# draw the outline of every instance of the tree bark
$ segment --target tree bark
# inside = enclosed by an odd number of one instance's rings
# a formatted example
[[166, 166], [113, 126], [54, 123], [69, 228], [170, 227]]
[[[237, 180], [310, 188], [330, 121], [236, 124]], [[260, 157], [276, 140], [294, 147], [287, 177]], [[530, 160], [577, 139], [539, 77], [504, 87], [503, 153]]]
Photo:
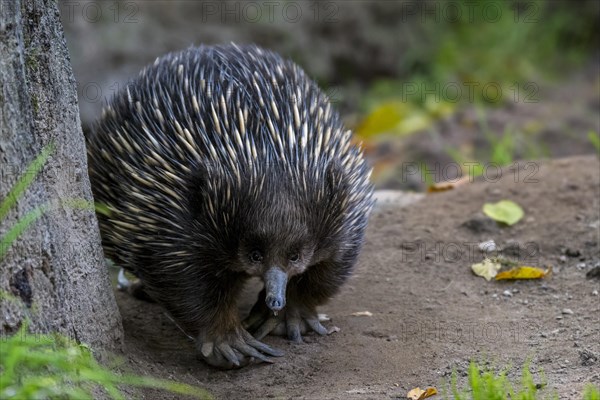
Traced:
[[29, 227], [10, 247], [0, 265], [1, 334], [12, 334], [29, 318], [32, 332], [58, 331], [97, 349], [118, 350], [122, 344], [122, 326], [101, 248], [96, 218], [94, 211], [63, 204], [63, 199], [84, 199], [92, 203], [92, 196], [88, 177], [84, 138], [81, 129], [74, 78], [56, 4], [54, 0], [1, 0], [0, 8], [0, 203], [29, 164], [47, 144], [54, 143], [55, 149], [43, 168], [6, 218], [0, 222], [0, 237], [35, 207], [45, 204], [54, 204], [51, 210]]

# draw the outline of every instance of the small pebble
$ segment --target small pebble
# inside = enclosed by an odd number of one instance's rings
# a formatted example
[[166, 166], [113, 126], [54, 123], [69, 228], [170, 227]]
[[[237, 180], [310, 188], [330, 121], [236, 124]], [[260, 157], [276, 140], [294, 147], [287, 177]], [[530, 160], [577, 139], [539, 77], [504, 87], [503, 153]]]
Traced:
[[571, 309], [567, 308], [565, 308], [562, 310], [562, 314], [569, 315], [574, 314], [574, 313]]
[[558, 317], [557, 315], [555, 319], [558, 320], [562, 320], [563, 318], [563, 317], [559, 315]]
[[593, 269], [589, 270], [586, 274], [586, 278], [591, 279], [595, 278], [596, 279], [600, 279], [600, 266], [595, 266]]
[[566, 256], [571, 257], [579, 257], [581, 254], [579, 250], [577, 249], [575, 249], [567, 248], [565, 251]]
[[598, 290], [594, 290], [592, 293], [593, 296], [598, 296], [599, 293]]
[[478, 248], [479, 246], [480, 251], [489, 253], [492, 252], [496, 251], [497, 249], [496, 242], [495, 244], [494, 240], [490, 240], [483, 242], [479, 243]]
[[511, 291], [507, 290], [506, 289], [503, 293], [504, 296], [508, 297], [512, 297], [512, 295], [513, 295]]

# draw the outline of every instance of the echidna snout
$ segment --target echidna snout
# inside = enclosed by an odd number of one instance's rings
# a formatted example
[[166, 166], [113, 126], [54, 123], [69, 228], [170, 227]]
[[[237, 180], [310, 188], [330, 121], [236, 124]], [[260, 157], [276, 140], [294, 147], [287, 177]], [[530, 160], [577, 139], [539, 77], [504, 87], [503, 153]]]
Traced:
[[270, 267], [264, 275], [264, 279], [266, 298], [266, 304], [269, 309], [275, 312], [281, 311], [284, 308], [286, 300], [286, 289], [288, 278], [288, 274], [277, 267]]

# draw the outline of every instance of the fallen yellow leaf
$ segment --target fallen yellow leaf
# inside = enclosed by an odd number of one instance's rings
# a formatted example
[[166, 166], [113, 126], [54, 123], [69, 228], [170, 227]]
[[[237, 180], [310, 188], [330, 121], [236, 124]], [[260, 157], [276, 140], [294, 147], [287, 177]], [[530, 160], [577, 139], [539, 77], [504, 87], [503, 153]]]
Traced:
[[505, 280], [528, 279], [538, 279], [543, 278], [551, 272], [551, 267], [545, 270], [536, 267], [526, 266], [519, 266], [506, 271], [502, 271], [495, 276], [495, 280]]
[[437, 388], [429, 387], [424, 390], [423, 390], [419, 388], [415, 388], [411, 390], [407, 393], [407, 399], [414, 400], [422, 400], [437, 394], [438, 393], [436, 389]]

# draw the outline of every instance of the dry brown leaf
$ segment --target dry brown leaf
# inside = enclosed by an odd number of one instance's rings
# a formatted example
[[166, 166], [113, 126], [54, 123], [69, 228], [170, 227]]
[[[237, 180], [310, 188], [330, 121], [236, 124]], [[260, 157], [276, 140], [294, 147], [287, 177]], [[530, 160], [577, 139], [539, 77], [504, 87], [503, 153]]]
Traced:
[[435, 193], [447, 191], [470, 182], [471, 177], [467, 175], [456, 180], [439, 182], [429, 186], [427, 191], [430, 193]]

